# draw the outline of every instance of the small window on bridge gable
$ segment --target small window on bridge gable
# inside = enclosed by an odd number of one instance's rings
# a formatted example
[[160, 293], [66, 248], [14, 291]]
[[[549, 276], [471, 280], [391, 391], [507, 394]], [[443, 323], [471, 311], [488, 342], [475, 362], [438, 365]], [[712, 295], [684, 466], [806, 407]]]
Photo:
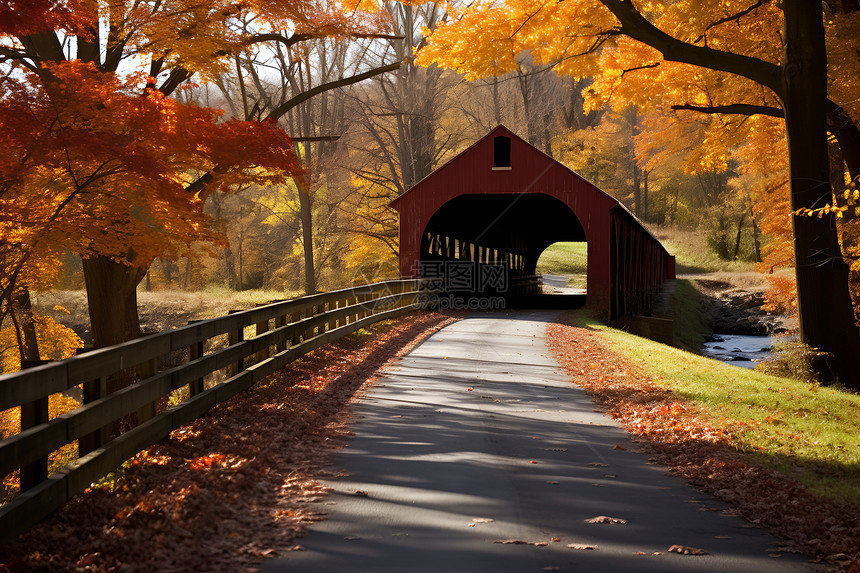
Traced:
[[494, 138], [494, 153], [493, 170], [511, 170], [511, 138], [506, 136], [498, 136]]

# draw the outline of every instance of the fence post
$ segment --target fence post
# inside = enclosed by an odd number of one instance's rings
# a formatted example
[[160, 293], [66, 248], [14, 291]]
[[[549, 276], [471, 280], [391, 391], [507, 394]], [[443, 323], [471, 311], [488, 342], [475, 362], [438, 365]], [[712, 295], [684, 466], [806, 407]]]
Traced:
[[[237, 330], [228, 332], [228, 347], [242, 342], [244, 339], [244, 328], [240, 326]], [[228, 378], [230, 378], [238, 374], [244, 370], [244, 359], [240, 358], [238, 362], [228, 365], [226, 369], [226, 374]], [[232, 314], [242, 311], [238, 310], [230, 310], [227, 315]]]
[[[301, 342], [302, 337], [301, 333], [296, 332], [292, 338], [288, 340], [288, 344], [290, 347]], [[290, 314], [289, 323], [296, 323], [302, 319], [302, 313], [297, 311]]]
[[[307, 340], [315, 336], [315, 327], [309, 327], [304, 333], [303, 340]], [[304, 312], [304, 317], [307, 318], [311, 317], [316, 316], [317, 312], [317, 306], [313, 306]]]
[[[80, 458], [87, 454], [102, 446], [105, 440], [107, 426], [96, 429], [90, 433], [80, 437], [78, 440], [78, 452]], [[88, 404], [97, 400], [107, 395], [107, 382], [106, 377], [101, 377], [96, 379], [82, 384], [83, 396], [83, 404]], [[80, 355], [93, 350], [93, 348], [85, 347], [76, 350], [76, 355]]]
[[[287, 315], [283, 314], [285, 315], [280, 315], [275, 318], [275, 329], [283, 327], [287, 325]], [[286, 350], [290, 344], [290, 340], [285, 340], [278, 343], [276, 347], [276, 353], [280, 353]]]
[[[262, 362], [270, 357], [270, 347], [266, 347], [257, 352], [254, 359], [256, 363]], [[269, 331], [269, 319], [264, 320], [256, 323], [256, 337]], [[265, 306], [271, 303], [266, 303], [264, 304], [256, 304], [257, 307]]]
[[[49, 412], [48, 395], [31, 402], [20, 405], [21, 420], [21, 431], [43, 424], [48, 422]], [[35, 486], [48, 478], [48, 459], [46, 455], [20, 468], [20, 491], [23, 492]], [[48, 363], [44, 360], [23, 360], [20, 367], [23, 370]]]
[[[139, 378], [138, 383], [146, 379], [155, 375], [157, 370], [157, 358], [153, 358], [142, 363], [135, 368]], [[140, 407], [137, 411], [137, 421], [138, 425], [143, 423], [153, 418], [156, 413], [156, 402], [151, 402]]]
[[351, 300], [352, 304], [356, 305], [356, 312], [350, 315], [353, 323], [360, 320], [360, 311], [357, 306], [360, 302], [360, 294], [353, 293]]
[[[198, 340], [198, 341], [189, 345], [189, 362], [193, 361], [204, 356], [204, 340]], [[204, 377], [201, 377], [188, 384], [190, 396], [194, 396], [204, 391]], [[199, 322], [199, 320], [192, 320], [187, 323], [192, 324]]]

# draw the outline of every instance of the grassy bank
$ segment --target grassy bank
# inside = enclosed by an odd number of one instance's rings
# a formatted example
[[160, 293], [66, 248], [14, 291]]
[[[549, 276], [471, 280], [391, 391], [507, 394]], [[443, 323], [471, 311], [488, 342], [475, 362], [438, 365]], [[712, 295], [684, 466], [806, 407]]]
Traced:
[[703, 412], [709, 424], [724, 431], [738, 449], [755, 456], [762, 462], [796, 479], [815, 492], [832, 498], [860, 502], [860, 395], [830, 387], [824, 387], [786, 378], [777, 377], [737, 367], [664, 345], [605, 326], [584, 313], [579, 313], [579, 325], [596, 331], [612, 350], [628, 358], [659, 386], [684, 398]]
[[541, 255], [537, 264], [537, 273], [542, 274], [574, 275], [567, 280], [567, 287], [578, 288], [587, 288], [587, 242], [560, 242], [549, 246]]
[[541, 255], [537, 264], [537, 268], [539, 272], [550, 274], [585, 274], [587, 270], [587, 243], [583, 242], [560, 242], [549, 246]]
[[688, 279], [676, 279], [675, 284], [675, 345], [686, 350], [695, 352], [700, 350], [707, 336], [713, 332], [702, 310], [701, 301], [702, 295], [692, 281]]
[[666, 247], [668, 252], [676, 257], [676, 269], [679, 274], [693, 274], [719, 272], [746, 272], [754, 270], [755, 264], [748, 261], [734, 261], [721, 259], [709, 248], [706, 235], [700, 231], [688, 230], [676, 227], [660, 227], [650, 226], [651, 233]]

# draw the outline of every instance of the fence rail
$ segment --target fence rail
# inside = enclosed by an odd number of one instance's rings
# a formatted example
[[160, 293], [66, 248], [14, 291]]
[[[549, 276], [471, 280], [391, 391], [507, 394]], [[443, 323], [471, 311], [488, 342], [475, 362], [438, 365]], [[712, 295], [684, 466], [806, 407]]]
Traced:
[[[0, 410], [21, 407], [23, 431], [0, 442], [0, 478], [21, 468], [22, 492], [0, 508], [0, 543], [14, 537], [62, 506], [68, 500], [142, 450], [168, 436], [173, 431], [312, 350], [369, 325], [424, 306], [420, 279], [384, 282], [268, 304], [106, 348], [95, 350], [66, 360], [36, 366], [17, 373], [0, 376]], [[84, 389], [84, 405], [48, 421], [48, 396], [77, 387]], [[78, 440], [79, 459], [47, 476], [47, 459], [51, 453]], [[157, 412], [156, 402], [187, 385], [188, 397], [176, 405]], [[138, 425], [115, 437], [111, 425], [136, 412]], [[122, 376], [134, 376], [137, 381], [115, 392], [107, 393], [109, 380]], [[159, 367], [165, 357], [178, 351], [187, 352], [187, 357], [179, 366]], [[206, 341], [227, 335], [228, 345], [205, 352]], [[224, 380], [211, 380], [223, 370]], [[247, 329], [253, 330], [250, 337], [244, 336]]]

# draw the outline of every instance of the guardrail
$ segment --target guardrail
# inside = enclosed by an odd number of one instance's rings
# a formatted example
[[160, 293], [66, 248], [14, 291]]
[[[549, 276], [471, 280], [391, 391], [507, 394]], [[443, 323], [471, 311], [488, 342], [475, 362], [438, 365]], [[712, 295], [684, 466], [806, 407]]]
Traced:
[[[80, 492], [142, 450], [167, 437], [173, 431], [269, 375], [304, 354], [377, 321], [395, 317], [407, 311], [423, 307], [421, 280], [401, 280], [384, 282], [269, 304], [93, 351], [66, 360], [36, 366], [17, 373], [0, 376], [0, 410], [21, 407], [23, 431], [0, 442], [0, 478], [21, 469], [21, 494], [0, 507], [0, 541], [8, 540], [43, 519]], [[48, 396], [77, 387], [83, 388], [84, 404], [68, 413], [48, 420]], [[49, 454], [78, 440], [79, 459], [48, 476], [47, 463]], [[108, 381], [117, 376], [135, 377], [135, 383], [108, 394]], [[120, 420], [136, 412], [138, 425], [118, 435], [113, 435]], [[188, 351], [183, 364], [171, 367], [158, 366], [169, 354]], [[170, 408], [165, 397], [187, 385], [188, 397]], [[227, 346], [206, 350], [205, 342], [227, 334]], [[224, 370], [224, 379], [213, 379]], [[253, 330], [251, 337], [245, 337], [246, 330]]]

